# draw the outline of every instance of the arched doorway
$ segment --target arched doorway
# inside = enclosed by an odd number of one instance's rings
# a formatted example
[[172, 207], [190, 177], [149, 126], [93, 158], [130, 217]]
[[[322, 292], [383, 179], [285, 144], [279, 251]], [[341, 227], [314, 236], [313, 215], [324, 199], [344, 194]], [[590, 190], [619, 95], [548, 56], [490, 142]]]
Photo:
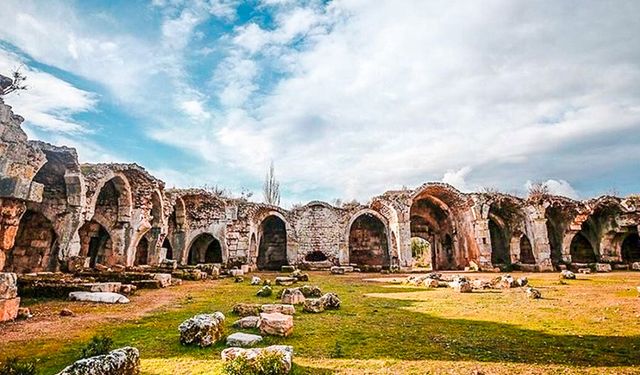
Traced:
[[454, 232], [453, 219], [448, 205], [442, 200], [432, 195], [426, 194], [414, 200], [410, 209], [410, 229], [412, 238], [421, 238], [429, 242], [431, 258], [430, 262], [432, 269], [444, 270], [457, 268], [458, 264], [454, 251], [452, 235]]
[[573, 263], [592, 263], [596, 262], [596, 255], [593, 247], [587, 238], [583, 234], [579, 232], [574, 237], [571, 242], [570, 249], [571, 258]]
[[510, 264], [511, 260], [507, 238], [506, 237], [504, 231], [499, 224], [498, 225], [494, 219], [489, 219], [488, 225], [491, 243], [491, 260], [493, 265], [504, 264]]
[[411, 244], [412, 256], [414, 263], [414, 265], [418, 267], [429, 268], [431, 267], [432, 257], [431, 245], [429, 241], [421, 237], [411, 237]]
[[202, 263], [223, 263], [222, 254], [222, 250], [220, 242], [212, 235], [208, 233], [203, 233], [195, 238], [189, 250], [188, 263], [190, 265], [194, 265]]
[[350, 263], [361, 266], [387, 267], [390, 265], [389, 252], [389, 247], [387, 235], [387, 229], [384, 223], [377, 217], [370, 213], [363, 213], [355, 219], [351, 225], [349, 233], [349, 257]]
[[148, 262], [148, 256], [149, 242], [146, 236], [146, 235], [141, 238], [136, 247], [136, 254], [135, 258], [134, 265], [146, 265]]
[[21, 218], [13, 249], [8, 252], [4, 271], [22, 273], [48, 271], [55, 271], [58, 266], [57, 255], [58, 249], [55, 232], [51, 223], [44, 215], [39, 212], [27, 210]]
[[78, 231], [81, 244], [80, 256], [86, 257], [90, 257], [90, 267], [93, 267], [97, 264], [105, 264], [112, 249], [112, 242], [109, 233], [102, 225], [93, 220], [85, 223]]
[[161, 247], [165, 249], [165, 259], [169, 260], [173, 260], [173, 250], [170, 242], [168, 238], [165, 238]]
[[258, 251], [257, 265], [259, 270], [280, 270], [282, 266], [288, 264], [287, 255], [287, 249], [286, 226], [284, 221], [277, 216], [272, 215], [264, 219], [260, 226], [260, 239]]
[[636, 262], [640, 262], [640, 236], [636, 233], [629, 233], [625, 238], [622, 244], [622, 257], [623, 261], [631, 263]]
[[523, 235], [520, 240], [520, 262], [524, 264], [534, 264], [536, 263], [531, 242], [526, 235]]

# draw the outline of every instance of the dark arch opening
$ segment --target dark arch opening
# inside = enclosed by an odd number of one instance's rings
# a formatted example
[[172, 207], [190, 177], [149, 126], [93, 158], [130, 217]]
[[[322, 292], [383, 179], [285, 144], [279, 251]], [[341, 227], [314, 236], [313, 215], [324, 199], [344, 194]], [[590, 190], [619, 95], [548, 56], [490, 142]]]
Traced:
[[310, 253], [308, 253], [305, 257], [305, 261], [312, 262], [318, 262], [325, 261], [328, 259], [326, 255], [323, 252], [319, 251], [314, 251]]
[[193, 242], [189, 251], [188, 262], [189, 265], [194, 265], [202, 263], [222, 263], [222, 250], [220, 242], [213, 236], [207, 233], [202, 233]]
[[[453, 226], [452, 215], [447, 205], [437, 197], [425, 196], [414, 201], [410, 209], [410, 234], [412, 238], [421, 238], [429, 242], [431, 255], [430, 263], [433, 270], [444, 270], [457, 268], [459, 263], [454, 252], [452, 236], [454, 230]], [[414, 263], [418, 260], [414, 258]]]
[[145, 235], [144, 237], [141, 238], [136, 247], [136, 254], [135, 258], [134, 265], [146, 265], [148, 262], [148, 256], [149, 242]]
[[623, 261], [630, 262], [628, 263], [636, 262], [640, 261], [640, 236], [636, 233], [632, 233], [627, 235], [622, 244], [622, 255]]
[[111, 253], [112, 243], [108, 231], [100, 224], [93, 220], [88, 222], [87, 222], [79, 229], [79, 233], [81, 244], [81, 249], [80, 254], [81, 256], [90, 258], [90, 267], [93, 267], [97, 264], [106, 264], [108, 255]]
[[57, 242], [57, 238], [52, 224], [44, 215], [39, 212], [27, 210], [21, 219], [13, 248], [8, 253], [5, 267], [5, 271], [21, 273], [48, 271], [55, 271], [58, 266], [57, 255], [58, 249]]
[[592, 263], [596, 262], [596, 255], [593, 247], [587, 238], [581, 233], [577, 233], [572, 240], [570, 247], [570, 251], [572, 263]]
[[361, 215], [352, 223], [349, 234], [349, 255], [350, 263], [360, 266], [367, 266], [388, 267], [390, 263], [389, 254], [388, 242], [385, 224], [378, 218], [371, 214], [366, 213]]
[[531, 242], [526, 235], [523, 235], [520, 240], [520, 262], [524, 264], [534, 264], [536, 263]]
[[493, 219], [489, 219], [489, 231], [491, 243], [491, 260], [493, 265], [500, 264], [510, 264], [511, 261], [508, 243], [506, 238], [502, 229]]
[[170, 242], [168, 238], [165, 238], [163, 242], [162, 246], [166, 251], [165, 259], [169, 260], [173, 260], [173, 250]]
[[286, 227], [284, 221], [275, 215], [271, 215], [262, 222], [260, 228], [261, 233], [258, 254], [257, 265], [259, 270], [280, 270], [282, 266], [288, 264], [287, 255], [287, 248]]

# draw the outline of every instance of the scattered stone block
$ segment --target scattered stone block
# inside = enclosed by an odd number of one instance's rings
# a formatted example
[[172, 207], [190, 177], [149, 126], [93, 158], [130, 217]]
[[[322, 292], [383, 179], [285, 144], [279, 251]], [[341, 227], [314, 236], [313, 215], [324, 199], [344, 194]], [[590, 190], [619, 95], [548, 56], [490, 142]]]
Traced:
[[517, 279], [516, 280], [516, 285], [520, 287], [524, 287], [524, 286], [528, 285], [528, 278], [526, 277], [521, 277]]
[[118, 282], [106, 282], [104, 283], [96, 283], [91, 285], [90, 287], [90, 291], [93, 292], [101, 292], [120, 293], [122, 285], [122, 283]]
[[306, 299], [307, 298], [314, 297], [316, 298], [322, 296], [322, 292], [320, 288], [317, 286], [313, 286], [305, 285], [299, 288], [299, 289]]
[[309, 313], [320, 313], [324, 311], [325, 309], [323, 302], [318, 298], [312, 298], [310, 299], [306, 299], [304, 302], [303, 307], [303, 311]]
[[234, 282], [236, 283], [240, 283], [244, 282], [244, 277], [242, 276], [235, 276], [234, 278]]
[[68, 294], [71, 301], [91, 302], [115, 304], [117, 303], [124, 304], [130, 302], [128, 298], [123, 295], [117, 293], [105, 292], [72, 292]]
[[591, 269], [589, 268], [579, 268], [577, 271], [578, 273], [583, 274], [589, 274], [591, 273]]
[[235, 321], [233, 324], [234, 327], [242, 329], [246, 329], [257, 328], [259, 317], [257, 316], [248, 316], [241, 319]]
[[292, 369], [293, 349], [291, 346], [277, 345], [273, 345], [265, 348], [259, 348], [245, 349], [236, 347], [228, 348], [222, 351], [221, 356], [223, 362], [232, 361], [239, 357], [243, 357], [251, 363], [255, 367], [259, 369], [260, 365], [256, 363], [264, 352], [275, 352], [281, 354], [282, 358], [282, 373], [278, 373], [278, 375], [283, 374], [288, 374]]
[[300, 281], [304, 282], [309, 281], [309, 275], [305, 273], [303, 273], [299, 270], [295, 270], [295, 271], [291, 273], [290, 277], [294, 278], [298, 281]]
[[465, 280], [457, 280], [450, 283], [451, 288], [456, 292], [463, 293], [471, 293], [473, 288], [472, 287], [471, 283]]
[[271, 287], [267, 285], [264, 286], [255, 294], [259, 297], [267, 297], [271, 296], [273, 292]]
[[529, 287], [525, 289], [525, 293], [528, 299], [539, 299], [542, 297], [540, 291], [534, 288], [530, 287]]
[[253, 276], [251, 280], [251, 285], [260, 285], [262, 282], [262, 280], [257, 276]]
[[160, 286], [161, 288], [165, 288], [172, 285], [171, 284], [172, 274], [162, 273], [156, 273], [158, 274], [154, 274], [153, 279], [158, 281], [160, 282]]
[[231, 269], [230, 271], [229, 269], [229, 274], [234, 277], [239, 276], [243, 276], [244, 274], [244, 272], [240, 269]]
[[288, 337], [293, 331], [294, 324], [293, 323], [293, 318], [291, 315], [287, 315], [277, 312], [272, 313], [260, 313], [260, 319], [258, 323], [258, 327], [261, 333], [262, 334]]
[[563, 279], [576, 279], [576, 275], [571, 271], [567, 270], [563, 270], [560, 274], [560, 278]]
[[281, 272], [284, 273], [291, 273], [295, 271], [297, 269], [293, 266], [289, 265], [284, 265], [282, 266], [281, 267]]
[[293, 285], [296, 281], [297, 283], [297, 279], [290, 277], [276, 277], [275, 280], [275, 284], [277, 285], [284, 286], [288, 286]]
[[180, 341], [183, 345], [190, 344], [195, 344], [201, 347], [209, 346], [221, 339], [223, 335], [224, 325], [223, 327], [224, 316], [220, 311], [213, 314], [200, 314], [188, 319], [179, 325], [180, 336]]
[[327, 293], [325, 294], [319, 298], [325, 309], [334, 310], [340, 309], [341, 301], [335, 293]]
[[518, 286], [515, 279], [510, 275], [506, 274], [501, 277], [501, 279], [499, 283], [500, 288], [509, 289], [509, 288], [513, 288]]
[[232, 309], [233, 313], [239, 316], [243, 317], [252, 316], [256, 316], [260, 314], [261, 308], [261, 304], [240, 303], [236, 303]]
[[227, 346], [238, 347], [250, 347], [255, 345], [262, 341], [262, 336], [250, 334], [239, 332], [231, 334], [227, 337], [226, 342]]
[[604, 273], [605, 272], [611, 272], [612, 270], [611, 265], [607, 263], [597, 263], [596, 262], [595, 267], [596, 272]]
[[140, 372], [140, 359], [139, 352], [136, 348], [130, 347], [126, 347], [114, 350], [107, 354], [79, 360], [61, 371], [56, 375], [138, 375]]
[[304, 303], [305, 299], [305, 297], [301, 291], [297, 288], [293, 288], [295, 289], [284, 289], [281, 298], [281, 302], [284, 304], [295, 305]]
[[427, 278], [423, 280], [423, 286], [429, 288], [438, 288], [439, 284], [439, 281], [435, 279]]
[[337, 266], [333, 266], [332, 268], [331, 266], [330, 273], [333, 274], [338, 275], [342, 275], [346, 273], [345, 267]]
[[8, 299], [0, 299], [0, 322], [6, 321], [13, 320], [17, 317], [20, 301], [20, 297]]
[[492, 287], [491, 283], [488, 281], [480, 279], [476, 279], [471, 282], [473, 290], [474, 289], [478, 289], [482, 290], [487, 289], [491, 289]]
[[279, 313], [289, 315], [294, 315], [295, 313], [295, 308], [293, 305], [287, 304], [263, 304], [261, 307], [261, 312], [264, 313]]
[[640, 271], [640, 262], [635, 262], [631, 264], [631, 270], [638, 271]]

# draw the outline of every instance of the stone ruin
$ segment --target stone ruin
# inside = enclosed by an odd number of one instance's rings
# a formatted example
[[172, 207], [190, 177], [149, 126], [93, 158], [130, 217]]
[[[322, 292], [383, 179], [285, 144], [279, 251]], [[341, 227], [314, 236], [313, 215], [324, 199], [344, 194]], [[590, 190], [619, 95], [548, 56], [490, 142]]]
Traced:
[[[201, 264], [217, 264], [222, 267], [246, 267], [263, 270], [279, 270], [286, 264], [305, 269], [327, 269], [339, 265], [356, 266], [365, 272], [386, 269], [410, 270], [421, 256], [435, 270], [461, 270], [467, 268], [489, 270], [506, 266], [527, 271], [549, 271], [564, 267], [576, 268], [605, 262], [615, 269], [627, 269], [640, 259], [640, 196], [627, 197], [603, 196], [585, 201], [578, 201], [559, 196], [542, 195], [525, 199], [501, 193], [462, 193], [445, 183], [427, 183], [417, 188], [386, 192], [365, 204], [350, 204], [339, 207], [318, 200], [289, 210], [276, 206], [217, 196], [203, 189], [165, 189], [165, 184], [137, 164], [79, 164], [75, 149], [29, 140], [21, 128], [22, 119], [0, 100], [0, 271], [21, 274], [144, 266], [159, 267], [174, 264], [185, 267]], [[412, 251], [412, 241], [418, 240], [428, 244], [426, 255]]]

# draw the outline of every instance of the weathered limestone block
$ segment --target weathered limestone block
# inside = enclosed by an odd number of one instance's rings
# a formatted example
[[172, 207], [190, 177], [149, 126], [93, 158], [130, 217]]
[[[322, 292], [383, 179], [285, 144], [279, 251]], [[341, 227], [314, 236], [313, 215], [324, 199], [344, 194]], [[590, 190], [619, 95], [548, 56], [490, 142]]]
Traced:
[[563, 279], [576, 279], [576, 275], [571, 271], [567, 270], [563, 270], [560, 275], [560, 278]]
[[284, 289], [283, 294], [282, 292], [281, 302], [284, 304], [288, 304], [293, 305], [300, 304], [304, 303], [305, 299], [305, 297], [299, 289], [295, 288], [293, 289]]
[[91, 302], [115, 304], [118, 303], [125, 304], [130, 302], [128, 298], [123, 295], [117, 293], [105, 292], [72, 292], [68, 294], [71, 301]]
[[579, 268], [577, 271], [578, 273], [583, 274], [591, 274], [591, 269], [589, 268]]
[[318, 298], [311, 298], [305, 300], [303, 306], [303, 311], [309, 313], [320, 313], [324, 311], [325, 309], [323, 302]]
[[103, 283], [97, 283], [90, 285], [90, 291], [93, 292], [101, 292], [120, 293], [122, 287], [122, 283], [120, 282], [107, 282]]
[[233, 313], [239, 316], [243, 317], [252, 316], [256, 316], [260, 314], [261, 308], [261, 304], [240, 303], [236, 303], [232, 309]]
[[327, 293], [322, 296], [319, 299], [323, 305], [325, 309], [332, 310], [336, 310], [340, 308], [341, 302], [341, 301], [335, 293]]
[[262, 337], [258, 335], [250, 334], [239, 332], [231, 334], [227, 337], [226, 342], [227, 346], [238, 347], [250, 347], [255, 345], [262, 341]]
[[528, 299], [539, 299], [542, 297], [540, 291], [534, 288], [529, 287], [525, 289], [525, 293]]
[[471, 293], [473, 289], [471, 283], [465, 280], [458, 280], [454, 281], [449, 284], [452, 289], [456, 292], [463, 293]]
[[180, 341], [183, 345], [188, 344], [195, 344], [201, 347], [209, 346], [221, 339], [223, 335], [224, 329], [223, 322], [225, 318], [221, 312], [217, 312], [213, 314], [200, 314], [188, 319], [179, 325], [180, 336]]
[[635, 262], [631, 264], [631, 269], [635, 271], [640, 271], [640, 262]]
[[476, 279], [471, 282], [473, 289], [478, 289], [482, 290], [487, 289], [491, 289], [492, 287], [491, 283], [489, 281], [480, 279]]
[[272, 313], [260, 313], [260, 319], [258, 323], [258, 327], [261, 333], [263, 334], [288, 337], [293, 331], [294, 324], [293, 323], [293, 318], [291, 315], [287, 315], [277, 312]]
[[79, 360], [61, 371], [56, 375], [138, 375], [140, 372], [140, 359], [139, 352], [136, 348], [130, 347], [126, 347], [114, 350], [107, 354]]
[[288, 265], [285, 265], [281, 266], [281, 272], [284, 273], [291, 273], [297, 270], [296, 269], [294, 266]]
[[257, 276], [253, 276], [250, 283], [252, 285], [260, 285], [262, 282], [262, 280]]
[[17, 297], [17, 277], [15, 273], [0, 273], [0, 299], [12, 299]]
[[295, 313], [295, 308], [293, 305], [287, 304], [263, 304], [261, 307], [261, 312], [266, 313], [279, 313], [289, 315], [294, 315]]
[[15, 319], [17, 316], [20, 303], [20, 297], [9, 299], [0, 299], [0, 322], [11, 320]]
[[312, 297], [317, 298], [321, 296], [322, 296], [322, 292], [320, 288], [316, 286], [305, 285], [299, 288], [298, 288], [305, 298], [309, 298]]
[[259, 317], [257, 316], [248, 316], [238, 320], [233, 323], [233, 326], [237, 328], [244, 329], [257, 328]]
[[275, 352], [281, 354], [282, 358], [283, 370], [282, 374], [287, 374], [291, 371], [293, 355], [293, 347], [281, 345], [273, 345], [268, 347], [262, 348], [245, 349], [236, 347], [228, 348], [222, 351], [221, 356], [223, 362], [233, 361], [235, 359], [240, 356], [245, 357], [250, 363], [254, 363], [259, 358], [261, 353], [265, 352]]
[[276, 277], [275, 280], [275, 284], [278, 285], [285, 286], [289, 286], [297, 282], [297, 279], [296, 279], [292, 277]]
[[331, 266], [330, 272], [331, 274], [340, 275], [347, 273], [345, 267], [337, 266], [333, 266], [332, 268]]
[[595, 268], [597, 273], [598, 272], [611, 272], [612, 270], [611, 265], [607, 263], [596, 263]]
[[172, 275], [170, 274], [156, 273], [158, 274], [154, 274], [153, 278], [154, 280], [158, 280], [160, 283], [160, 287], [164, 288], [172, 285], [171, 284]]
[[231, 269], [230, 271], [229, 269], [229, 274], [234, 277], [239, 276], [243, 276], [244, 274], [243, 270], [239, 269]]

